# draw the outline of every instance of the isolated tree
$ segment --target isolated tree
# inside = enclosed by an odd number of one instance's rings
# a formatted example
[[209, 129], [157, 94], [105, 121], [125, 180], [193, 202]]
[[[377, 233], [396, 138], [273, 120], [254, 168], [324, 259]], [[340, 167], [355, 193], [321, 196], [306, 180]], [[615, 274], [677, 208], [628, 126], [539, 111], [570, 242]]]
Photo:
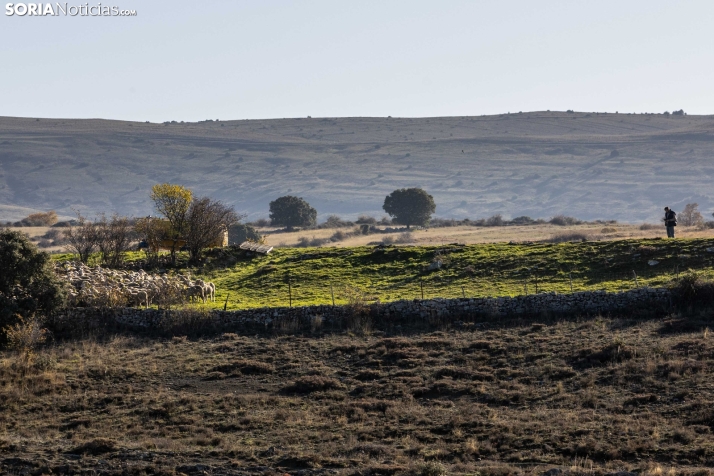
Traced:
[[303, 227], [307, 227], [315, 225], [317, 217], [317, 211], [312, 207], [303, 198], [292, 196], [284, 196], [270, 202], [270, 217], [272, 225], [285, 226], [290, 231], [296, 226]]
[[185, 239], [191, 262], [195, 263], [199, 260], [201, 252], [215, 242], [222, 240], [224, 234], [230, 226], [238, 222], [240, 218], [233, 208], [226, 205], [219, 201], [203, 196], [192, 201], [187, 214]]
[[121, 264], [124, 258], [124, 252], [128, 250], [134, 234], [129, 218], [115, 214], [108, 220], [105, 215], [102, 215], [99, 221], [95, 223], [98, 239], [98, 247], [102, 257], [102, 262], [111, 267], [115, 267]]
[[86, 264], [93, 252], [97, 250], [100, 239], [97, 226], [79, 213], [77, 213], [77, 217], [76, 224], [69, 227], [64, 233], [67, 244], [67, 248], [72, 252], [77, 254], [81, 262]]
[[688, 203], [684, 208], [678, 215], [678, 221], [681, 225], [686, 226], [693, 226], [701, 224], [703, 221], [703, 217], [698, 210], [698, 203]]
[[383, 206], [386, 213], [393, 217], [395, 222], [399, 224], [406, 225], [408, 230], [412, 225], [423, 226], [428, 225], [431, 216], [435, 211], [436, 206], [432, 196], [421, 188], [397, 189], [386, 197]]
[[64, 288], [52, 269], [49, 254], [38, 251], [37, 247], [23, 234], [17, 231], [5, 230], [0, 232], [0, 290], [0, 327], [4, 328], [15, 321], [17, 317], [24, 318], [39, 314], [46, 314], [61, 306], [64, 302], [65, 297]]
[[174, 240], [170, 250], [172, 263], [175, 264], [176, 260], [176, 252], [179, 250], [178, 241], [186, 231], [189, 210], [193, 197], [192, 191], [180, 185], [164, 183], [153, 186], [150, 196], [158, 213], [162, 215], [169, 221], [170, 225], [169, 234], [166, 238]]

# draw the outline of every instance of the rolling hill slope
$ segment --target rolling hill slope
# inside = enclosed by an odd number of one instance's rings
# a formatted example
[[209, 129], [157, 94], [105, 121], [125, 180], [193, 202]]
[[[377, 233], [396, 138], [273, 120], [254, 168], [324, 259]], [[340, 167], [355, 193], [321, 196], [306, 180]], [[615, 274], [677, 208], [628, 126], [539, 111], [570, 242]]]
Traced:
[[267, 216], [269, 201], [288, 193], [304, 197], [324, 216], [333, 213], [353, 217], [362, 212], [381, 216], [384, 196], [396, 188], [422, 186], [436, 197], [438, 216], [482, 218], [497, 213], [512, 217], [522, 215], [545, 218], [562, 213], [585, 219], [603, 218], [627, 221], [656, 220], [665, 204], [679, 211], [687, 202], [698, 202], [707, 216], [714, 208], [714, 116], [679, 116], [544, 112], [492, 116], [425, 118], [310, 118], [160, 124], [102, 120], [0, 118], [0, 220], [16, 219], [11, 208], [55, 209], [62, 215], [73, 215], [72, 208], [90, 215], [104, 211], [141, 216], [152, 212], [148, 197], [149, 187], [158, 182], [182, 183], [199, 193], [219, 198], [254, 218]]

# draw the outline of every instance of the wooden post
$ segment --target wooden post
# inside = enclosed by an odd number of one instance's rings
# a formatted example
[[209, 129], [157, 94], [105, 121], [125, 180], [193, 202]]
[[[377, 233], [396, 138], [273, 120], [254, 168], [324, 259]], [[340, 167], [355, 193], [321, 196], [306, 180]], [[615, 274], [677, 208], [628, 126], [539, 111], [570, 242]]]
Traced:
[[463, 298], [466, 298], [465, 293], [465, 288], [462, 284], [461, 288], [462, 290], [462, 294]]
[[421, 299], [424, 300], [424, 285], [423, 280], [420, 280], [421, 294]]
[[228, 293], [226, 297], [226, 300], [225, 301], [223, 310], [226, 311], [227, 309], [227, 305], [229, 297], [230, 294]]
[[335, 306], [335, 302], [333, 286], [334, 285], [330, 284], [331, 295], [332, 299], [332, 304], [333, 308]]
[[635, 287], [638, 288], [639, 288], [638, 282], [638, 278], [636, 273], [633, 269], [633, 274], [635, 282]]
[[292, 305], [292, 296], [291, 285], [291, 281], [289, 277], [288, 278], [289, 296], [289, 306], [291, 309]]
[[538, 292], [538, 278], [537, 274], [534, 275], [535, 283], [535, 293], [537, 296]]
[[572, 272], [569, 272], [569, 276], [570, 288], [571, 294], [573, 293], [573, 289], [572, 276]]

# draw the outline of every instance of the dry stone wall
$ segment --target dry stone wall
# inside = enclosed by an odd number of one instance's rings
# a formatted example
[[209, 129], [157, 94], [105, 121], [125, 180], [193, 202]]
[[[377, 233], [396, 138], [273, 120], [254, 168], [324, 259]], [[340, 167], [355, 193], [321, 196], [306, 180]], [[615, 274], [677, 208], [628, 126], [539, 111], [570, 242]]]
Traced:
[[[446, 299], [418, 300], [371, 304], [362, 313], [369, 316], [372, 324], [378, 328], [437, 320], [441, 322], [452, 321], [456, 323], [481, 318], [501, 318], [549, 315], [598, 314], [617, 313], [637, 309], [666, 309], [671, 307], [671, 292], [664, 288], [642, 288], [623, 292], [611, 293], [603, 291], [593, 291], [564, 294], [547, 293], [514, 297]], [[195, 311], [191, 312], [128, 308], [81, 308], [69, 309], [52, 316], [50, 325], [59, 330], [88, 329], [105, 326], [109, 324], [127, 328], [154, 330], [168, 329], [178, 323], [217, 330], [242, 330], [246, 331], [269, 330], [285, 327], [287, 323], [294, 323], [293, 330], [318, 324], [322, 327], [342, 328], [355, 318], [355, 310], [347, 306], [320, 306], [262, 308], [234, 311]]]

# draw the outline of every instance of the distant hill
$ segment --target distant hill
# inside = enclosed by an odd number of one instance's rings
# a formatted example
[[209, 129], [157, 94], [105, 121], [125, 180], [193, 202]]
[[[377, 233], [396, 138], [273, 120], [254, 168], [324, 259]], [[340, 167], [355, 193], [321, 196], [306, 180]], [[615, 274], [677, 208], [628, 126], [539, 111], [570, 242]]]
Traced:
[[72, 215], [75, 208], [89, 215], [104, 211], [140, 216], [153, 213], [148, 197], [150, 186], [160, 182], [180, 183], [235, 206], [251, 218], [267, 217], [269, 201], [287, 193], [304, 197], [324, 216], [334, 213], [350, 218], [364, 212], [381, 217], [384, 196], [396, 188], [419, 186], [434, 194], [438, 216], [480, 218], [500, 213], [507, 217], [526, 215], [545, 218], [561, 213], [584, 219], [606, 218], [632, 222], [658, 219], [665, 204], [679, 211], [687, 202], [697, 202], [707, 217], [714, 209], [714, 116], [682, 116], [549, 112], [534, 112], [477, 117], [399, 118], [311, 118], [161, 124], [103, 120], [0, 118], [0, 220], [14, 219], [20, 209], [55, 210], [61, 215]]

